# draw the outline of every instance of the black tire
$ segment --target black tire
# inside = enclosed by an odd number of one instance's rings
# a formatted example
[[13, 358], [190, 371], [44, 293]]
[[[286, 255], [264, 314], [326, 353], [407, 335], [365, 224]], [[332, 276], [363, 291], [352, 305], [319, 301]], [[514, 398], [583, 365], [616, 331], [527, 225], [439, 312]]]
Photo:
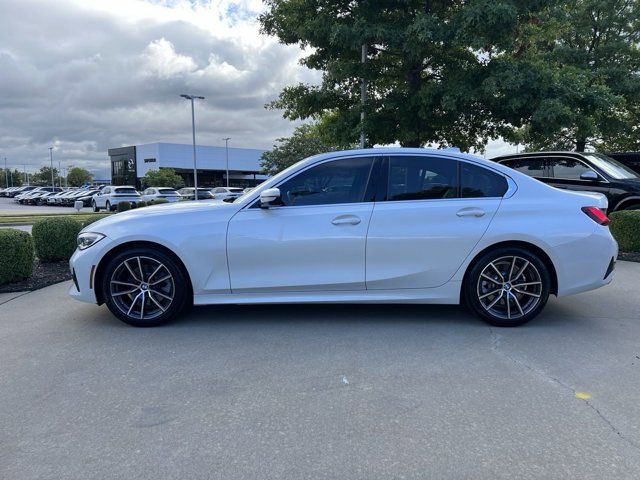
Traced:
[[[174, 258], [160, 250], [146, 247], [135, 247], [119, 253], [109, 260], [103, 271], [101, 282], [102, 297], [110, 311], [123, 322], [136, 327], [153, 327], [165, 324], [180, 314], [190, 302], [187, 274]], [[126, 269], [125, 260], [136, 275], [140, 276], [140, 264], [147, 282], [146, 289], [141, 282], [132, 280], [124, 284], [123, 275], [132, 277], [131, 272]], [[158, 286], [148, 280], [159, 263], [167, 270], [161, 270], [159, 275], [162, 280], [169, 273], [171, 277]], [[131, 304], [130, 313], [124, 310]], [[169, 296], [173, 297], [170, 301], [166, 300]], [[161, 293], [166, 294], [165, 298], [161, 297]], [[114, 280], [121, 283], [112, 284]], [[136, 260], [141, 258], [141, 264]], [[155, 310], [157, 314], [150, 314]], [[156, 281], [157, 277], [151, 279]], [[139, 286], [135, 289], [137, 282]], [[144, 317], [149, 314], [149, 318]]]
[[105, 205], [106, 211], [110, 212], [113, 211], [112, 207], [109, 201], [107, 200]]
[[462, 302], [473, 312], [489, 324], [500, 327], [514, 327], [527, 323], [538, 315], [546, 305], [550, 291], [551, 281], [549, 270], [545, 264], [535, 253], [521, 247], [503, 247], [489, 251], [476, 260], [469, 268], [463, 285]]
[[92, 209], [94, 213], [99, 212], [100, 210], [97, 206], [95, 201], [92, 201]]

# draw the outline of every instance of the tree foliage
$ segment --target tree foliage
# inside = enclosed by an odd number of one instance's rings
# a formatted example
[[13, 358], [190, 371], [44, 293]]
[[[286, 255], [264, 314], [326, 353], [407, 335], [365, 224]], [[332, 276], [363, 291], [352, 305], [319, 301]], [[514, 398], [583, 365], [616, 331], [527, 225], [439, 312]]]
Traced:
[[297, 127], [291, 137], [277, 139], [278, 144], [270, 151], [264, 153], [261, 158], [261, 165], [264, 172], [269, 175], [273, 175], [307, 157], [329, 151], [353, 147], [353, 144], [341, 143], [335, 140], [339, 136], [333, 129], [332, 119], [327, 116], [315, 122]]
[[183, 180], [172, 168], [161, 168], [157, 170], [149, 170], [142, 179], [141, 181], [143, 188], [154, 187], [163, 187], [180, 188], [184, 186]]
[[[30, 178], [30, 182], [32, 185], [45, 186], [51, 186], [51, 173], [52, 169], [48, 166], [42, 166], [36, 173], [32, 174]], [[58, 170], [54, 166], [53, 171], [54, 180], [57, 186], [59, 182], [59, 174]]]
[[4, 188], [14, 186], [22, 186], [24, 183], [24, 173], [16, 169], [7, 168], [6, 173], [3, 168], [0, 168], [0, 187]]
[[89, 182], [93, 179], [93, 174], [89, 171], [85, 169], [78, 167], [73, 167], [69, 169], [67, 176], [67, 182], [69, 186], [79, 187]]
[[[421, 146], [427, 144], [482, 149], [489, 139], [501, 136], [512, 142], [524, 143], [531, 148], [561, 148], [628, 144], [630, 137], [638, 137], [639, 103], [639, 9], [637, 0], [412, 0], [266, 0], [268, 9], [260, 18], [263, 32], [277, 37], [282, 43], [301, 46], [307, 53], [300, 63], [323, 73], [321, 85], [293, 85], [285, 88], [270, 107], [283, 109], [286, 119], [309, 119], [329, 112], [339, 142], [355, 142], [363, 128], [369, 145], [399, 143], [404, 146]], [[367, 81], [366, 121], [360, 123], [360, 79]], [[361, 45], [367, 45], [366, 63], [361, 62]]]

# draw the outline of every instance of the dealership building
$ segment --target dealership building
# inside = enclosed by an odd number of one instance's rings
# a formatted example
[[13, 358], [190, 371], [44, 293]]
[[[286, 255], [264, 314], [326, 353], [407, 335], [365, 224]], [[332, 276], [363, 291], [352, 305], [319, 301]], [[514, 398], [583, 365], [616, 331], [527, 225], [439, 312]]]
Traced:
[[[157, 170], [163, 168], [170, 168], [183, 178], [185, 186], [193, 186], [193, 146], [189, 144], [159, 143], [146, 144], [109, 149], [108, 153], [111, 165], [111, 180], [113, 185], [131, 185], [141, 189], [141, 180], [149, 170]], [[268, 177], [261, 173], [260, 158], [264, 150], [230, 147], [228, 150], [229, 186], [250, 187], [258, 184]], [[225, 147], [208, 146], [198, 145], [196, 151], [198, 174], [198, 186], [207, 187], [226, 186], [226, 151]]]

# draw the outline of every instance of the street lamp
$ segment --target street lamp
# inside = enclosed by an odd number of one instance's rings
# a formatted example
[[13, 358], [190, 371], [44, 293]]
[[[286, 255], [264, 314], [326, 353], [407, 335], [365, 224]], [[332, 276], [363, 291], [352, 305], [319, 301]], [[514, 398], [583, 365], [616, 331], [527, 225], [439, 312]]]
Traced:
[[226, 187], [229, 187], [229, 167], [228, 146], [228, 142], [231, 138], [232, 137], [227, 137], [222, 139], [225, 141], [226, 161]]
[[181, 94], [180, 97], [184, 98], [191, 101], [192, 125], [193, 149], [193, 157], [194, 179], [194, 200], [198, 200], [198, 195], [197, 188], [198, 190], [197, 174], [196, 151], [195, 125], [194, 102], [195, 99], [200, 99], [204, 100], [205, 97], [193, 95]]
[[8, 179], [7, 160], [7, 159], [8, 158], [4, 157], [4, 164], [6, 188], [8, 188], [9, 184]]
[[53, 147], [49, 147], [50, 153], [50, 160], [51, 176], [52, 186], [55, 186], [54, 176], [53, 169], [53, 164], [52, 153]]

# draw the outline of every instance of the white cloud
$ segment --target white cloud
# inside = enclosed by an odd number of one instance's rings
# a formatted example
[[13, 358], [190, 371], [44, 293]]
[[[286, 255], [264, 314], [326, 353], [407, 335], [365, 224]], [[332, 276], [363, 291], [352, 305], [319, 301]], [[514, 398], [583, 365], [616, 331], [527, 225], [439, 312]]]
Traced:
[[190, 57], [176, 53], [174, 45], [163, 37], [148, 44], [141, 56], [141, 61], [142, 73], [157, 76], [162, 79], [170, 78], [174, 76], [191, 72], [197, 69], [195, 61]]

